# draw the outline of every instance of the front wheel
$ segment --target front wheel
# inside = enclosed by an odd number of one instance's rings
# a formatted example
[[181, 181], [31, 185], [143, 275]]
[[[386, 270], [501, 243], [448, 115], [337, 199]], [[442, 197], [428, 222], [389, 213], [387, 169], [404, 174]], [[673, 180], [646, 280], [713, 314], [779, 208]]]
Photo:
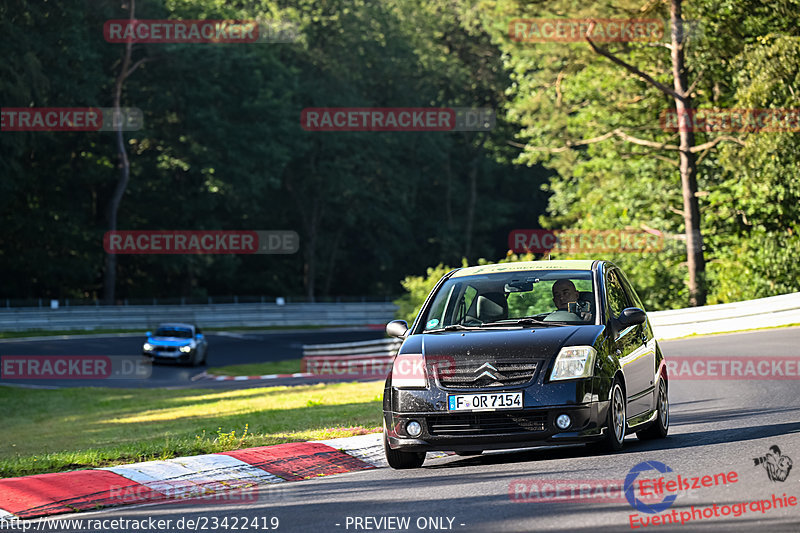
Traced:
[[421, 467], [426, 457], [426, 452], [406, 452], [399, 450], [394, 450], [389, 446], [386, 425], [384, 421], [383, 434], [383, 444], [386, 458], [389, 466], [395, 469], [412, 469]]
[[619, 381], [615, 379], [612, 387], [612, 391], [608, 409], [605, 439], [600, 443], [602, 448], [608, 451], [615, 452], [622, 450], [627, 427], [626, 418], [626, 400], [625, 393]]
[[638, 440], [650, 440], [664, 438], [667, 436], [669, 427], [669, 412], [668, 391], [667, 386], [663, 378], [660, 378], [659, 381], [657, 403], [657, 415], [656, 419], [648, 428], [636, 433]]

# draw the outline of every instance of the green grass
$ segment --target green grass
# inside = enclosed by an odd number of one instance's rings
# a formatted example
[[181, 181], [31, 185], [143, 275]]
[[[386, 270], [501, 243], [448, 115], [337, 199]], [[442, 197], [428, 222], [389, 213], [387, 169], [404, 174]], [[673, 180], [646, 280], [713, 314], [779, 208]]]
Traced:
[[297, 373], [301, 372], [301, 359], [297, 358], [287, 360], [250, 364], [232, 365], [209, 368], [206, 371], [207, 374], [217, 375], [238, 376], [250, 376], [274, 374], [282, 374]]
[[378, 431], [381, 421], [382, 381], [362, 383], [317, 384], [308, 386], [255, 388], [232, 390], [192, 389], [188, 390], [82, 388], [49, 390], [0, 387], [0, 404], [3, 410], [3, 434], [0, 440], [0, 478], [162, 459], [289, 442], [334, 438]]

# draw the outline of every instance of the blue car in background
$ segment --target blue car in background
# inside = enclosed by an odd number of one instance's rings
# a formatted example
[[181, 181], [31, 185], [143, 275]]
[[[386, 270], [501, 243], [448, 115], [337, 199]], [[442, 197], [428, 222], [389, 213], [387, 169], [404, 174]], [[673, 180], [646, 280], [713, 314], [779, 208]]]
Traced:
[[177, 323], [161, 324], [154, 333], [147, 331], [147, 339], [143, 346], [143, 355], [154, 361], [171, 361], [183, 363], [193, 366], [205, 363], [207, 359], [208, 344], [199, 327], [191, 324]]

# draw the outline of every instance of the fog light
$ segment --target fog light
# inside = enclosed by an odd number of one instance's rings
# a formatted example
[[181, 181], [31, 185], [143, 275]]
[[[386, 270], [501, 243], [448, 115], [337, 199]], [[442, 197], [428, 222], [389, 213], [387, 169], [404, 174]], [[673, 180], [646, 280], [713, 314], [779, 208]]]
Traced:
[[568, 428], [571, 424], [571, 420], [569, 416], [565, 414], [561, 414], [556, 420], [556, 424], [559, 428], [563, 430]]
[[408, 422], [406, 426], [406, 430], [409, 435], [413, 437], [416, 437], [420, 435], [422, 430], [421, 426], [418, 421], [411, 420], [413, 421]]

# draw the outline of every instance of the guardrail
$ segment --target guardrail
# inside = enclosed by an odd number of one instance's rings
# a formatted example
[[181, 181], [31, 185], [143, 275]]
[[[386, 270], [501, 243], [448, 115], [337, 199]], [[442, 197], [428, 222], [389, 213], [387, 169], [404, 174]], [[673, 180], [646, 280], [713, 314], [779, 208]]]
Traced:
[[361, 375], [366, 375], [372, 373], [378, 376], [387, 374], [392, 361], [402, 343], [401, 339], [393, 338], [370, 341], [314, 345], [304, 345], [301, 363], [301, 371], [319, 375], [343, 376], [352, 374], [354, 370]]
[[194, 323], [204, 328], [321, 325], [350, 325], [383, 324], [393, 319], [397, 308], [394, 304], [387, 302], [365, 302], [361, 303], [289, 303], [282, 305], [273, 303], [192, 305], [140, 306], [64, 307], [56, 309], [14, 308], [0, 309], [0, 331], [120, 329], [151, 329], [164, 322], [183, 322]]
[[753, 300], [685, 309], [649, 312], [648, 316], [657, 338], [662, 339], [676, 338], [696, 334], [720, 333], [800, 323], [800, 292]]
[[[651, 312], [647, 314], [657, 339], [677, 338], [695, 334], [721, 333], [734, 331], [800, 323], [800, 293], [783, 295], [754, 300], [692, 308]], [[382, 365], [388, 374], [389, 367], [401, 343], [400, 339], [384, 339], [375, 341], [316, 345], [303, 345], [302, 371], [327, 375], [346, 374], [353, 369], [365, 370]]]

